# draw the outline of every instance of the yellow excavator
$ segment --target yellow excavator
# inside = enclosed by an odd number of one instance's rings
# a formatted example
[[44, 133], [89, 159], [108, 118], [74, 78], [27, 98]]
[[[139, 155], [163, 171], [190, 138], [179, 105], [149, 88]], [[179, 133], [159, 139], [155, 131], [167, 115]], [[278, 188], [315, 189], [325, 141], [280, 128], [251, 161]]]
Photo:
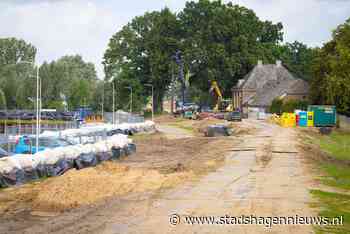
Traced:
[[232, 112], [233, 110], [233, 106], [232, 101], [233, 100], [229, 99], [224, 100], [223, 97], [222, 93], [216, 81], [212, 81], [211, 84], [210, 93], [216, 94], [215, 95], [217, 99], [216, 102], [216, 104], [213, 110], [217, 113], [220, 112]]

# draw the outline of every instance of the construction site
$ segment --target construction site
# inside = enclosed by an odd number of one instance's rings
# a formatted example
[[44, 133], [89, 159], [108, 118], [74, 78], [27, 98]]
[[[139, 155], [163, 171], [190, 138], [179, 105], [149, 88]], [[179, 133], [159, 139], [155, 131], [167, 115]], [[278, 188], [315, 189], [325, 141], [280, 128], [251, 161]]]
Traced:
[[350, 234], [350, 32], [350, 2], [325, 0], [295, 1], [260, 1], [252, 0], [230, 1], [213, 0], [141, 1], [131, 0], [127, 2], [89, 0], [31, 1], [0, 1], [0, 234], [52, 233], [57, 234], [103, 234], [240, 233], [244, 234], [279, 233]]

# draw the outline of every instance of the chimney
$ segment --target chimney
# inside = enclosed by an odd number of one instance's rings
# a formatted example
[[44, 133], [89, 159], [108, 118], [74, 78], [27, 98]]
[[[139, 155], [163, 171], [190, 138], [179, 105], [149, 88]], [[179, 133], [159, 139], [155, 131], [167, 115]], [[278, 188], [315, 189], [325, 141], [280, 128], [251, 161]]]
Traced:
[[280, 60], [276, 60], [276, 65], [277, 67], [281, 67], [282, 65], [282, 61]]
[[262, 67], [263, 63], [263, 61], [262, 60], [258, 60], [258, 64], [257, 65], [258, 67]]

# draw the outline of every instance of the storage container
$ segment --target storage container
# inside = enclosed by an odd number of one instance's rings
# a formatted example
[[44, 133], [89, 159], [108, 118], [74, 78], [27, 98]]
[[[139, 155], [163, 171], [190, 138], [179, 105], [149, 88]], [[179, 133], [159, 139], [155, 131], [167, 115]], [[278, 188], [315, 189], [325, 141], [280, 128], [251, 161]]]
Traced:
[[310, 127], [314, 127], [314, 112], [310, 111], [308, 112], [307, 113], [307, 126]]
[[308, 113], [304, 111], [303, 112], [299, 112], [299, 125], [297, 126], [303, 127], [307, 127], [308, 125]]
[[327, 127], [327, 126], [331, 127], [336, 125], [336, 115], [337, 115], [335, 106], [322, 106], [314, 105], [308, 107], [308, 111], [310, 111], [314, 112], [314, 126], [319, 127]]

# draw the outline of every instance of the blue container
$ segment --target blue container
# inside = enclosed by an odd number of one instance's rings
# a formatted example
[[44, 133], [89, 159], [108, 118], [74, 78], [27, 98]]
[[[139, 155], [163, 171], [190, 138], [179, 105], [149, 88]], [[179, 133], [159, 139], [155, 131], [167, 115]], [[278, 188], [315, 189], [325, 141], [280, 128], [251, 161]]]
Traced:
[[302, 127], [307, 127], [308, 125], [308, 116], [307, 112], [303, 111], [304, 112], [299, 112], [299, 126]]

